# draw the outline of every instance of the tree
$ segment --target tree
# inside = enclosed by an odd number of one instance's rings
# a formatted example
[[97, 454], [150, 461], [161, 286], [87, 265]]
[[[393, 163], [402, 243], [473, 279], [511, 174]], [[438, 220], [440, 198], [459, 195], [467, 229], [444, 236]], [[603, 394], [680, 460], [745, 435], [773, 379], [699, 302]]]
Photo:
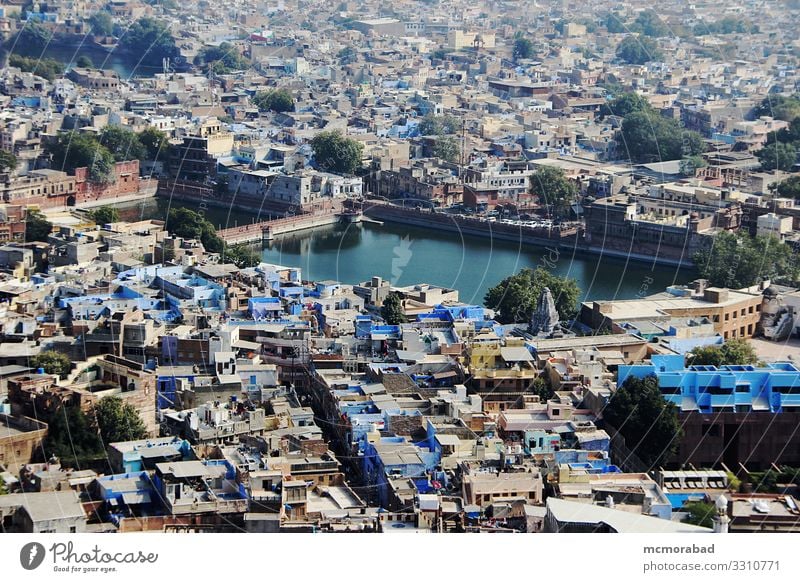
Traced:
[[786, 121], [791, 121], [800, 116], [800, 94], [795, 94], [791, 96], [777, 95], [769, 95], [760, 102], [753, 110], [752, 115], [756, 118], [763, 116], [767, 116]]
[[565, 217], [569, 215], [572, 204], [576, 201], [578, 189], [575, 183], [566, 177], [562, 169], [546, 166], [538, 169], [530, 178], [530, 191], [539, 198], [540, 203], [544, 205], [548, 213], [558, 216]]
[[77, 58], [75, 63], [77, 67], [84, 68], [93, 68], [94, 64], [90, 57], [82, 55]]
[[742, 338], [737, 338], [726, 341], [723, 345], [713, 345], [697, 347], [693, 349], [687, 357], [687, 363], [690, 365], [709, 365], [718, 367], [725, 365], [745, 365], [756, 364], [758, 361], [758, 355], [750, 342]]
[[708, 528], [713, 528], [713, 518], [716, 514], [716, 509], [714, 504], [701, 501], [689, 501], [683, 505], [682, 510], [688, 514], [684, 519], [685, 523]]
[[437, 137], [432, 153], [434, 157], [450, 162], [457, 162], [460, 156], [460, 148], [456, 139], [451, 136]]
[[775, 190], [778, 196], [791, 198], [800, 199], [800, 175], [793, 175], [778, 184]]
[[0, 150], [0, 173], [12, 172], [16, 169], [18, 162], [16, 156], [12, 153], [4, 150]]
[[131, 64], [161, 68], [163, 58], [175, 59], [179, 54], [175, 41], [165, 24], [150, 17], [144, 17], [135, 22], [119, 40], [118, 49], [123, 52]]
[[254, 267], [261, 263], [261, 255], [251, 245], [243, 244], [238, 244], [225, 248], [226, 260], [234, 264], [241, 269]]
[[775, 170], [786, 171], [791, 170], [797, 160], [797, 149], [794, 144], [777, 142], [765, 146], [765, 147], [755, 152], [755, 154], [764, 170], [769, 171]]
[[114, 157], [109, 150], [99, 143], [95, 137], [87, 133], [77, 132], [61, 132], [53, 139], [46, 142], [44, 150], [51, 158], [51, 166], [58, 169], [74, 175], [76, 168], [87, 167], [89, 170], [89, 180], [95, 183], [109, 183], [113, 181]]
[[30, 242], [35, 241], [46, 242], [50, 233], [52, 232], [53, 226], [40, 211], [33, 209], [28, 209], [26, 217], [26, 228], [25, 235], [26, 241]]
[[33, 57], [27, 57], [16, 54], [10, 54], [8, 64], [12, 67], [16, 67], [25, 72], [30, 72], [49, 81], [53, 81], [64, 73], [64, 65], [60, 62], [53, 59]]
[[452, 116], [438, 116], [428, 112], [420, 121], [418, 127], [420, 135], [429, 136], [436, 136], [451, 135], [457, 133], [460, 127], [459, 120]]
[[751, 237], [745, 233], [734, 234], [727, 232], [720, 232], [707, 241], [693, 256], [693, 261], [697, 268], [701, 277], [708, 279], [713, 286], [737, 289], [755, 285], [766, 279], [777, 281], [784, 281], [790, 284], [800, 279], [800, 259], [787, 244], [772, 236], [761, 236]]
[[134, 406], [117, 396], [106, 396], [98, 400], [93, 409], [98, 430], [103, 444], [107, 446], [112, 443], [125, 441], [145, 439], [148, 435], [143, 420]]
[[199, 213], [186, 208], [174, 208], [169, 211], [166, 228], [172, 235], [187, 239], [199, 239], [208, 252], [218, 253], [223, 251], [224, 247], [224, 243], [221, 238], [217, 235], [216, 230], [213, 225], [209, 222]]
[[9, 48], [13, 47], [13, 52], [22, 55], [40, 58], [51, 39], [52, 35], [48, 29], [34, 21], [29, 19], [26, 22], [15, 38], [4, 43]]
[[528, 59], [533, 57], [533, 45], [529, 39], [520, 37], [515, 39], [512, 54], [515, 61], [522, 59]]
[[703, 156], [696, 155], [692, 156], [689, 156], [682, 159], [679, 166], [681, 175], [688, 177], [694, 177], [698, 169], [706, 166], [707, 164], [702, 157]]
[[396, 325], [407, 322], [407, 319], [403, 310], [402, 301], [399, 293], [391, 292], [384, 301], [381, 308], [381, 317], [385, 320], [388, 325]]
[[138, 134], [139, 143], [145, 148], [146, 154], [146, 159], [150, 160], [167, 159], [169, 156], [169, 142], [166, 134], [158, 129], [149, 126]]
[[656, 112], [648, 110], [635, 110], [625, 116], [621, 128], [615, 137], [619, 148], [627, 152], [632, 162], [641, 163], [649, 163], [672, 160], [676, 160], [686, 157], [699, 155], [705, 151], [705, 144], [701, 136], [696, 132], [683, 129], [677, 121], [663, 117]]
[[666, 36], [670, 33], [669, 29], [654, 10], [644, 10], [638, 14], [631, 27], [632, 31], [639, 32], [648, 37], [654, 37], [654, 38]]
[[548, 402], [555, 394], [555, 392], [548, 381], [541, 377], [536, 377], [532, 383], [531, 388], [532, 391], [539, 396], [540, 402]]
[[194, 60], [195, 64], [207, 70], [211, 70], [217, 74], [224, 74], [236, 70], [243, 70], [249, 68], [249, 61], [241, 55], [237, 47], [230, 43], [226, 42], [222, 42], [219, 46], [207, 46], [202, 48], [196, 56]]
[[602, 105], [598, 114], [604, 117], [610, 115], [624, 117], [635, 111], [651, 112], [652, 108], [646, 98], [634, 92], [626, 92], [607, 103]]
[[114, 23], [110, 13], [104, 10], [99, 10], [94, 12], [88, 21], [91, 28], [92, 33], [97, 36], [111, 36], [114, 28]]
[[362, 159], [363, 145], [353, 139], [345, 137], [340, 131], [323, 131], [313, 138], [311, 143], [314, 153], [314, 158], [317, 166], [324, 171], [345, 174], [353, 174], [362, 166]]
[[270, 111], [278, 113], [283, 112], [289, 112], [294, 111], [294, 98], [288, 90], [282, 89], [277, 89], [263, 92], [258, 92], [253, 98], [254, 104], [258, 107], [259, 111], [264, 112]]
[[134, 131], [119, 125], [108, 125], [102, 131], [100, 135], [100, 142], [112, 155], [115, 161], [137, 160], [146, 158], [147, 154], [147, 150], [141, 143], [138, 136]]
[[614, 34], [622, 33], [626, 32], [626, 27], [622, 16], [613, 12], [607, 12], [604, 18], [603, 22], [608, 32]]
[[495, 311], [497, 320], [504, 324], [525, 322], [529, 321], [544, 288], [548, 287], [552, 294], [560, 318], [565, 320], [574, 317], [579, 296], [580, 290], [575, 280], [555, 275], [540, 266], [534, 270], [527, 268], [502, 280], [499, 284], [489, 289], [484, 298], [484, 305]]
[[790, 122], [788, 127], [783, 128], [776, 132], [769, 132], [767, 135], [767, 144], [771, 144], [776, 142], [789, 143], [794, 144], [796, 148], [800, 143], [800, 117], [796, 117]]
[[656, 43], [651, 38], [640, 36], [628, 35], [617, 45], [616, 56], [625, 62], [629, 64], [641, 65], [651, 61], [657, 61], [662, 60], [663, 56]]
[[54, 415], [49, 423], [45, 447], [46, 456], [56, 456], [64, 466], [73, 466], [78, 467], [104, 454], [104, 448], [97, 431], [80, 407], [76, 406], [62, 406]]
[[354, 47], [348, 45], [343, 48], [337, 52], [337, 57], [341, 64], [348, 64], [352, 62], [356, 59], [357, 53]]
[[653, 375], [641, 379], [631, 376], [614, 392], [602, 413], [603, 420], [616, 429], [625, 439], [626, 446], [644, 463], [650, 468], [658, 466], [677, 451], [681, 436], [681, 430], [676, 406], [665, 400], [660, 390], [657, 377]]
[[46, 373], [56, 375], [62, 378], [66, 377], [69, 373], [72, 367], [72, 360], [65, 354], [51, 350], [47, 350], [39, 353], [30, 360], [30, 365], [34, 368], [43, 368]]
[[91, 212], [92, 220], [97, 224], [106, 224], [118, 222], [120, 221], [120, 214], [117, 208], [109, 206], [103, 206]]

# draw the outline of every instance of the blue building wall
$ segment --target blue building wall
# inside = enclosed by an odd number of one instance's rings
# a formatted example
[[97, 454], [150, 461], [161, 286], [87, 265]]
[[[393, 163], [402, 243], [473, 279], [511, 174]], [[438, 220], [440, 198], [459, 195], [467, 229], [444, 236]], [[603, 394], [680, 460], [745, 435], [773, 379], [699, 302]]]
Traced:
[[787, 408], [800, 408], [800, 371], [793, 364], [786, 362], [770, 364], [763, 367], [747, 366], [723, 366], [718, 369], [713, 366], [692, 366], [685, 369], [683, 355], [653, 355], [650, 364], [627, 365], [619, 367], [618, 383], [622, 385], [629, 376], [642, 378], [653, 375], [658, 378], [661, 391], [666, 399], [685, 411], [694, 410], [707, 414], [726, 410], [740, 412], [767, 412], [778, 413]]

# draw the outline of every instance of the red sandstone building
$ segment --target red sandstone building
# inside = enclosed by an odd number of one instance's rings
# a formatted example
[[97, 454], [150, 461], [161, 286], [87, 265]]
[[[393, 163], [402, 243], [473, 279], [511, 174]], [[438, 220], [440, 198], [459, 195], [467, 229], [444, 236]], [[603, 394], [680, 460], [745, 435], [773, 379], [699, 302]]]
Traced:
[[88, 168], [78, 168], [73, 177], [62, 171], [49, 169], [35, 170], [23, 176], [13, 176], [7, 175], [0, 177], [0, 194], [3, 202], [18, 205], [35, 205], [41, 208], [53, 208], [106, 200], [110, 202], [122, 197], [132, 196], [138, 194], [155, 193], [157, 182], [148, 178], [140, 178], [139, 173], [139, 160], [116, 162], [114, 169], [114, 180], [108, 184], [96, 184], [88, 181]]

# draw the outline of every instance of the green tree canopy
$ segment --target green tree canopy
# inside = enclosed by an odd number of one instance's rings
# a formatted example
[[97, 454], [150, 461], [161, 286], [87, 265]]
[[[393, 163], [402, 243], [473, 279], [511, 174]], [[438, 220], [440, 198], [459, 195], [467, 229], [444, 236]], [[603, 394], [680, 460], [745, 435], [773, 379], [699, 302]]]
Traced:
[[554, 299], [555, 305], [561, 319], [565, 320], [574, 317], [580, 292], [577, 282], [572, 278], [560, 277], [541, 267], [534, 270], [527, 268], [502, 280], [499, 284], [489, 289], [484, 298], [484, 305], [495, 311], [497, 320], [503, 324], [528, 322], [536, 308], [539, 297], [545, 287], [549, 288]]
[[108, 36], [112, 35], [114, 28], [114, 23], [110, 13], [104, 10], [99, 10], [94, 12], [89, 19], [88, 22], [91, 28], [92, 33], [97, 36]]
[[261, 255], [252, 245], [244, 244], [237, 244], [225, 248], [225, 258], [227, 262], [231, 262], [240, 268], [248, 268], [257, 266], [261, 261]]
[[257, 93], [253, 98], [254, 104], [258, 107], [259, 111], [264, 112], [270, 111], [278, 113], [283, 112], [289, 112], [294, 111], [294, 99], [291, 93], [285, 89], [276, 89]]
[[564, 217], [569, 216], [571, 206], [576, 202], [578, 190], [577, 185], [564, 174], [562, 169], [546, 166], [538, 169], [530, 178], [530, 192], [538, 197], [540, 203], [546, 208], [547, 212], [557, 216]]
[[12, 53], [9, 57], [9, 66], [16, 67], [25, 72], [30, 72], [49, 81], [52, 81], [62, 76], [64, 72], [64, 64], [53, 59], [33, 57], [27, 57]]
[[352, 62], [356, 59], [357, 55], [357, 50], [353, 47], [348, 45], [341, 49], [337, 53], [337, 57], [341, 64], [348, 64]]
[[625, 440], [626, 446], [644, 463], [650, 467], [656, 467], [676, 452], [680, 443], [681, 433], [676, 405], [666, 401], [661, 393], [657, 377], [653, 375], [642, 379], [631, 376], [614, 392], [602, 413], [603, 419], [621, 433]]
[[800, 94], [795, 94], [790, 96], [778, 95], [769, 95], [765, 98], [754, 108], [753, 113], [755, 117], [767, 116], [786, 121], [791, 121], [800, 116]]
[[723, 345], [713, 345], [698, 347], [692, 350], [687, 357], [687, 365], [710, 365], [718, 367], [725, 365], [745, 365], [756, 364], [758, 361], [757, 353], [750, 342], [743, 338], [737, 338], [726, 341]]
[[117, 396], [106, 396], [98, 400], [94, 407], [94, 413], [97, 425], [103, 444], [107, 446], [112, 443], [124, 441], [144, 439], [148, 436], [143, 420], [134, 406]]
[[199, 213], [186, 208], [174, 208], [169, 211], [166, 227], [168, 231], [172, 235], [187, 239], [199, 239], [208, 252], [217, 253], [222, 252], [224, 248], [224, 241], [217, 235], [215, 227]]
[[701, 277], [708, 279], [711, 285], [735, 289], [756, 285], [766, 278], [791, 284], [800, 278], [800, 260], [788, 245], [773, 236], [761, 236], [751, 237], [745, 233], [734, 234], [727, 232], [719, 232], [705, 243], [693, 256], [693, 261], [697, 268]]
[[54, 415], [49, 423], [47, 436], [44, 448], [47, 456], [54, 456], [58, 457], [62, 465], [80, 468], [90, 461], [101, 457], [105, 455], [104, 449], [96, 428], [90, 420], [78, 406], [62, 406]]
[[12, 153], [4, 150], [0, 150], [0, 173], [4, 173], [11, 172], [16, 169], [18, 162], [16, 156]]
[[657, 61], [662, 60], [663, 56], [655, 41], [648, 37], [642, 36], [628, 35], [617, 45], [616, 56], [628, 64], [641, 65], [651, 61]]
[[161, 68], [163, 58], [174, 59], [179, 53], [174, 38], [165, 24], [153, 18], [145, 17], [136, 21], [121, 37], [118, 44], [118, 49], [124, 53], [130, 64]]
[[363, 145], [354, 139], [348, 138], [339, 131], [323, 131], [313, 138], [311, 143], [314, 153], [314, 158], [317, 166], [324, 171], [342, 174], [353, 174], [362, 166], [362, 159]]
[[638, 14], [631, 27], [632, 31], [639, 32], [648, 37], [658, 38], [659, 37], [668, 36], [670, 33], [669, 29], [654, 10], [649, 9], [643, 11]]
[[713, 22], [701, 22], [695, 25], [692, 32], [697, 36], [710, 35], [724, 35], [736, 33], [744, 33], [751, 34], [759, 32], [759, 27], [748, 20], [742, 18], [731, 16], [726, 16], [721, 19]]
[[701, 136], [696, 132], [683, 129], [676, 120], [665, 118], [654, 111], [644, 110], [634, 110], [624, 117], [621, 129], [617, 133], [615, 137], [619, 151], [627, 153], [632, 162], [641, 163], [649, 163], [681, 159], [685, 157], [695, 156], [705, 151], [705, 144]]
[[384, 301], [381, 308], [381, 316], [388, 325], [396, 325], [407, 322], [407, 319], [403, 310], [401, 296], [397, 293], [391, 292]]
[[100, 225], [118, 222], [120, 221], [120, 214], [117, 208], [109, 206], [103, 206], [91, 212], [92, 219], [95, 223]]
[[688, 156], [682, 159], [680, 165], [680, 172], [683, 176], [690, 177], [694, 177], [697, 169], [705, 167], [707, 164], [703, 157], [699, 155], [694, 155], [692, 156]]
[[146, 153], [146, 159], [151, 160], [165, 160], [169, 158], [169, 151], [170, 145], [166, 134], [156, 128], [150, 127], [145, 129], [138, 134], [138, 140], [145, 149]]
[[512, 54], [514, 60], [529, 59], [533, 57], [533, 44], [529, 39], [521, 37], [515, 39]]
[[236, 70], [244, 70], [249, 68], [249, 61], [241, 54], [236, 46], [227, 42], [223, 42], [217, 46], [206, 46], [201, 49], [194, 59], [194, 63], [206, 70], [211, 70], [218, 74], [224, 74]]
[[40, 24], [33, 20], [27, 20], [16, 36], [11, 38], [4, 44], [4, 48], [18, 54], [38, 58], [40, 58], [51, 39], [52, 35], [50, 31]]
[[56, 375], [62, 378], [68, 375], [72, 367], [72, 361], [68, 356], [60, 352], [50, 350], [46, 350], [39, 353], [30, 360], [30, 366], [34, 368], [43, 368], [46, 373]]
[[40, 211], [28, 208], [26, 218], [26, 227], [25, 238], [27, 242], [35, 241], [46, 242], [50, 233], [52, 232], [53, 226]]
[[682, 510], [688, 514], [684, 520], [685, 523], [708, 528], [713, 528], [713, 518], [716, 514], [716, 509], [714, 504], [701, 501], [691, 501], [684, 504]]
[[797, 147], [792, 143], [774, 142], [755, 152], [755, 154], [764, 170], [770, 171], [774, 170], [787, 171], [791, 170], [797, 160]]
[[611, 101], [602, 105], [599, 112], [600, 116], [614, 115], [624, 117], [635, 111], [640, 111], [651, 112], [652, 108], [646, 98], [634, 92], [627, 92], [620, 95]]
[[51, 157], [51, 166], [56, 169], [64, 171], [70, 174], [74, 174], [76, 169], [84, 167], [89, 168], [89, 179], [96, 183], [108, 183], [113, 181], [114, 157], [110, 151], [98, 142], [93, 135], [81, 132], [60, 132], [55, 139], [47, 141], [44, 148], [46, 153]]
[[790, 121], [788, 128], [783, 128], [776, 132], [770, 132], [767, 137], [767, 145], [776, 142], [789, 143], [794, 144], [796, 148], [800, 143], [800, 117], [796, 117]]
[[428, 112], [420, 121], [418, 128], [420, 135], [427, 136], [435, 135], [438, 136], [455, 134], [459, 132], [460, 128], [459, 120], [455, 116], [444, 115], [438, 116]]
[[800, 199], [800, 175], [796, 174], [779, 183], [775, 189], [778, 196]]
[[86, 68], [93, 68], [94, 64], [90, 57], [82, 55], [77, 58], [75, 63], [77, 67]]
[[100, 142], [112, 155], [115, 161], [121, 161], [145, 159], [147, 155], [147, 149], [142, 145], [136, 132], [119, 125], [108, 125], [102, 131], [100, 135]]
[[619, 14], [612, 12], [607, 12], [603, 19], [603, 23], [609, 33], [614, 34], [623, 33], [627, 31], [625, 24], [624, 17]]
[[456, 139], [451, 136], [441, 136], [437, 138], [433, 147], [433, 156], [442, 160], [454, 163], [458, 161], [460, 156], [460, 148]]

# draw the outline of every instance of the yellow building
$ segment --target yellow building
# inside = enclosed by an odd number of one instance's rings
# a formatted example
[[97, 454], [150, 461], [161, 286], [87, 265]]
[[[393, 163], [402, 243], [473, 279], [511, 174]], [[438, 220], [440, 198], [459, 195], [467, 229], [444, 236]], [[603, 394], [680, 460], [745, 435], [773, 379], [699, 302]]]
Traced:
[[482, 334], [475, 337], [467, 351], [468, 365], [472, 390], [477, 393], [486, 396], [483, 401], [490, 407], [495, 403], [500, 401], [504, 404], [500, 409], [512, 406], [521, 399], [522, 394], [530, 390], [533, 382], [539, 375], [532, 355], [525, 345], [523, 338], [509, 338], [502, 340], [493, 334]]

